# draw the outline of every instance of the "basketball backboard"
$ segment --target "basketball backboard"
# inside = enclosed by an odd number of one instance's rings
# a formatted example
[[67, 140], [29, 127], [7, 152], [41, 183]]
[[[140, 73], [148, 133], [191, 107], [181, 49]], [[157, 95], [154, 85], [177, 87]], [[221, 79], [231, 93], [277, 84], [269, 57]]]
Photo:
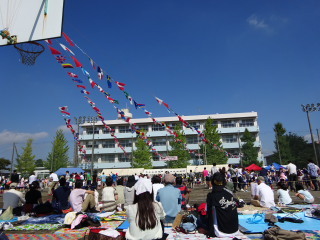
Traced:
[[62, 31], [64, 0], [0, 0], [0, 45], [3, 45], [33, 41], [48, 39], [57, 37], [61, 37]]

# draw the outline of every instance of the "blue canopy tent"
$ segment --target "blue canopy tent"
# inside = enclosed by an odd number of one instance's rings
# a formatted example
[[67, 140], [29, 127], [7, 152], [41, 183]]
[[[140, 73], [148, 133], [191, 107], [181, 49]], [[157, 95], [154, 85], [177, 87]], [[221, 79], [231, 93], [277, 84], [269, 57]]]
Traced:
[[264, 168], [267, 170], [271, 170], [272, 166], [273, 166], [275, 170], [280, 170], [280, 168], [282, 168], [286, 169], [287, 168], [277, 163], [272, 163], [272, 164]]
[[69, 171], [70, 174], [75, 173], [86, 172], [81, 168], [62, 168], [58, 169], [55, 173], [59, 176], [65, 175], [67, 170], [68, 171]]

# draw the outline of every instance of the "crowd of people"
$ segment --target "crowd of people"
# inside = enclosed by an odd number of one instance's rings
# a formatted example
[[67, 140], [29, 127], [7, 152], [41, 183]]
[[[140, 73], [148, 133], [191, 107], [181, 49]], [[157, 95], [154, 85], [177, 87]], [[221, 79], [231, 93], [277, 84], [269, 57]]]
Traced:
[[[274, 195], [275, 193], [278, 200], [278, 204], [285, 205], [291, 204], [295, 201], [290, 197], [289, 190], [295, 191], [295, 196], [307, 203], [314, 203], [314, 198], [309, 190], [319, 190], [318, 180], [319, 168], [311, 160], [305, 170], [308, 180], [299, 177], [300, 170], [291, 162], [284, 168], [277, 171], [271, 169], [258, 172], [248, 171], [242, 168], [230, 165], [226, 168], [218, 169], [215, 163], [209, 171], [204, 167], [202, 174], [194, 173], [191, 169], [188, 174], [180, 175], [173, 175], [167, 172], [163, 175], [148, 176], [144, 174], [121, 177], [114, 173], [107, 176], [103, 172], [98, 176], [92, 176], [88, 173], [72, 173], [66, 172], [63, 176], [59, 176], [55, 173], [50, 173], [47, 184], [42, 185], [42, 180], [37, 178], [35, 174], [30, 175], [24, 186], [26, 193], [22, 192], [20, 183], [22, 178], [14, 171], [5, 187], [10, 189], [3, 194], [3, 209], [12, 208], [15, 214], [39, 212], [43, 213], [48, 212], [67, 213], [71, 211], [78, 212], [90, 212], [94, 213], [104, 211], [108, 212], [116, 210], [120, 211], [125, 210], [130, 224], [126, 237], [128, 239], [161, 239], [163, 235], [163, 224], [173, 223], [180, 211], [190, 208], [188, 196], [195, 184], [206, 184], [210, 190], [197, 222], [200, 231], [209, 236], [226, 237], [239, 235], [237, 209], [241, 205], [235, 194], [238, 191], [245, 191], [250, 190], [252, 198], [251, 204], [258, 207], [272, 207], [276, 205]], [[50, 200], [44, 203], [41, 192], [46, 186], [48, 190], [48, 195], [52, 196]], [[277, 192], [272, 189], [272, 182], [276, 182]]]

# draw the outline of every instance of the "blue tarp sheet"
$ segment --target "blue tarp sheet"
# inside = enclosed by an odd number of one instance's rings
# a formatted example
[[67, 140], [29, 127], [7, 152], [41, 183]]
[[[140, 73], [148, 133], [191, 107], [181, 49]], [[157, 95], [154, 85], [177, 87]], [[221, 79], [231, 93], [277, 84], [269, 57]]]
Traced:
[[70, 174], [75, 173], [85, 172], [83, 169], [79, 168], [61, 168], [55, 172], [58, 176], [65, 175], [66, 171], [69, 171]]
[[277, 163], [272, 163], [272, 164], [266, 167], [265, 168], [265, 169], [270, 170], [272, 166], [273, 165], [276, 170], [279, 170], [281, 168], [287, 169], [285, 167]]
[[[306, 214], [303, 212], [299, 213], [294, 213], [304, 221], [305, 222], [301, 223], [296, 223], [286, 222], [286, 221], [283, 223], [277, 222], [276, 225], [283, 229], [288, 230], [319, 230], [320, 222], [320, 220], [315, 219], [303, 216]], [[268, 223], [264, 223], [264, 218], [260, 221], [257, 223], [247, 223], [248, 218], [253, 218], [253, 215], [239, 215], [239, 225], [244, 228], [246, 229], [246, 231], [240, 230], [246, 233], [260, 233], [269, 228]], [[282, 213], [284, 214], [274, 214], [272, 215], [284, 217], [288, 214]]]

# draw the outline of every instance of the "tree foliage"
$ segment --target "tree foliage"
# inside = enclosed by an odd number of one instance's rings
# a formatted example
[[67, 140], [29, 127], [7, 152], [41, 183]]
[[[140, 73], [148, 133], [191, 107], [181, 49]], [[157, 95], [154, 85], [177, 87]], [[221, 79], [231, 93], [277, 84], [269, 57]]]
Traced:
[[256, 147], [254, 147], [255, 138], [253, 134], [248, 131], [250, 130], [246, 129], [245, 130], [241, 139], [242, 143], [243, 142], [245, 143], [241, 146], [242, 154], [243, 154], [242, 158], [242, 162], [243, 166], [248, 166], [252, 164], [261, 165], [261, 163], [262, 162], [258, 161], [258, 148]]
[[11, 165], [11, 161], [4, 158], [0, 158], [0, 170], [9, 170], [11, 169], [7, 166]]
[[19, 155], [17, 159], [17, 163], [16, 167], [18, 171], [19, 172], [24, 176], [30, 175], [35, 169], [35, 155], [33, 155], [33, 151], [32, 147], [33, 139], [28, 139], [25, 147], [21, 148], [23, 149], [23, 151], [22, 155]]
[[[282, 123], [279, 122], [274, 125], [275, 139], [275, 141], [274, 142], [276, 151], [274, 153], [274, 160], [279, 163], [283, 164], [287, 164], [290, 159], [292, 158], [290, 152], [291, 152], [288, 140], [286, 136], [286, 130], [283, 126]], [[281, 160], [280, 162], [280, 158], [281, 156]]]
[[132, 167], [137, 168], [144, 168], [148, 169], [152, 168], [152, 154], [150, 151], [150, 147], [146, 145], [144, 141], [142, 139], [138, 138], [137, 139], [135, 146], [136, 144], [136, 150], [133, 151]]
[[60, 129], [61, 130], [57, 130], [56, 135], [52, 144], [52, 148], [51, 152], [49, 152], [47, 159], [48, 160], [44, 162], [44, 166], [48, 169], [54, 172], [61, 168], [67, 167], [69, 164], [68, 150], [69, 150], [68, 142], [65, 137], [62, 130]]
[[221, 137], [218, 132], [217, 130], [218, 126], [216, 125], [214, 120], [210, 118], [209, 117], [206, 121], [205, 125], [205, 129], [203, 132], [206, 138], [207, 140], [208, 138], [209, 143], [205, 143], [205, 144], [200, 146], [201, 150], [201, 152], [205, 153], [205, 155], [207, 163], [211, 165], [212, 163], [221, 164], [226, 164], [228, 160], [227, 155], [226, 157], [225, 151], [222, 151], [223, 147], [222, 146]]
[[179, 160], [171, 161], [167, 161], [167, 166], [170, 168], [185, 168], [189, 164], [190, 156], [189, 152], [185, 147], [186, 141], [186, 137], [182, 130], [182, 128], [181, 124], [177, 124], [173, 130], [177, 133], [177, 137], [171, 141], [169, 143], [171, 147], [171, 151], [169, 151], [169, 156], [177, 156]]
[[44, 163], [42, 159], [37, 159], [35, 162], [36, 167], [44, 167]]

